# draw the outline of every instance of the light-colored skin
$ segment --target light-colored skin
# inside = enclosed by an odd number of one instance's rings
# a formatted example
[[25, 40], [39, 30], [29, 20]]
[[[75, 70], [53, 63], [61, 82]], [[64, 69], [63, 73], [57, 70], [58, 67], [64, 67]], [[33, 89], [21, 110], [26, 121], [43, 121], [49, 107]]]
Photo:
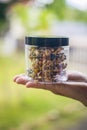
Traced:
[[70, 72], [72, 73], [68, 73], [68, 80], [66, 82], [51, 84], [46, 84], [40, 83], [33, 81], [29, 80], [27, 76], [24, 74], [16, 75], [13, 80], [18, 84], [20, 84], [24, 85], [28, 88], [35, 88], [48, 90], [56, 94], [67, 97], [77, 100], [81, 102], [86, 106], [87, 106], [87, 76], [79, 72]]

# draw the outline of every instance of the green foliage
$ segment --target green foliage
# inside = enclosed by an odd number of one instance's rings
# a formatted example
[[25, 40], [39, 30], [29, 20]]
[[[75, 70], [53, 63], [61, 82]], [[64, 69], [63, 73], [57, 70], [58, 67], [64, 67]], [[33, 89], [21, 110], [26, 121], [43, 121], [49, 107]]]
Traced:
[[2, 21], [6, 20], [6, 16], [5, 13], [6, 15], [6, 10], [8, 6], [8, 4], [6, 4], [0, 3], [0, 21]]
[[1, 33], [5, 32], [3, 31], [7, 29], [8, 23], [6, 16], [6, 12], [8, 7], [8, 4], [6, 3], [0, 3], [0, 33]]
[[58, 19], [63, 20], [65, 18], [65, 14], [66, 8], [67, 7], [65, 1], [66, 0], [54, 0], [54, 1], [51, 5], [47, 5], [47, 8], [51, 10], [52, 11], [57, 15]]
[[83, 21], [81, 22], [86, 22], [87, 24], [87, 12], [85, 11], [80, 11], [76, 10], [76, 20]]
[[80, 21], [87, 22], [87, 11], [83, 11], [74, 9], [75, 8], [70, 7], [66, 4], [66, 0], [54, 0], [54, 1], [51, 5], [47, 5], [46, 8], [50, 10], [51, 10], [51, 13], [53, 11], [55, 15], [56, 15], [59, 20], [65, 20]]
[[13, 11], [11, 20], [16, 19], [18, 19], [19, 20], [21, 25], [23, 26], [27, 33], [28, 35], [28, 33], [31, 34], [31, 33], [37, 31], [35, 32], [41, 31], [45, 31], [49, 29], [53, 21], [54, 17], [53, 13], [52, 13], [48, 10], [44, 8], [44, 9], [32, 7], [26, 7], [22, 5], [18, 5], [17, 7], [16, 5]]
[[[0, 3], [0, 33], [5, 31], [7, 31], [5, 30], [9, 28], [9, 25], [10, 19], [16, 18], [14, 19], [19, 19], [19, 22], [20, 20], [22, 24], [25, 29], [26, 32], [30, 32], [30, 33], [34, 31], [43, 30], [45, 31], [46, 30], [49, 28], [53, 20], [56, 18], [59, 20], [65, 20], [78, 21], [87, 22], [87, 18], [86, 11], [83, 11], [77, 10], [68, 6], [66, 3], [66, 0], [54, 0], [54, 2], [50, 4], [45, 5], [45, 7], [41, 8], [39, 7], [35, 9], [36, 8], [32, 6], [31, 8], [29, 5], [29, 7], [19, 4], [14, 5], [14, 3], [16, 3], [18, 2], [14, 0], [8, 3]], [[10, 13], [9, 17], [6, 17], [8, 11], [8, 9]], [[12, 11], [10, 7], [13, 5]], [[14, 17], [15, 16], [17, 17]]]

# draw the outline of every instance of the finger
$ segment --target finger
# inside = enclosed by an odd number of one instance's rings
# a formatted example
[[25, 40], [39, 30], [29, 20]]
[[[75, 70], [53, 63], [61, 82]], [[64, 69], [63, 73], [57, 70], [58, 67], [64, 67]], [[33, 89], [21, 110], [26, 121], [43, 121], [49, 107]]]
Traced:
[[23, 76], [18, 76], [20, 77], [16, 78], [15, 82], [19, 84], [23, 84], [24, 85], [28, 82], [29, 82], [30, 79], [28, 79], [30, 78], [24, 75], [21, 75]]
[[24, 74], [20, 74], [15, 76], [14, 76], [13, 80], [15, 83], [17, 78], [18, 79], [20, 77], [26, 75]]
[[85, 82], [86, 80], [86, 76], [80, 72], [71, 72], [73, 73], [68, 73], [68, 80], [74, 81], [77, 82]]
[[28, 88], [32, 87], [33, 88], [43, 88], [45, 87], [42, 87], [46, 85], [35, 81], [30, 82], [32, 81], [28, 81], [26, 84], [27, 89]]
[[46, 90], [53, 91], [53, 89], [55, 89], [53, 84], [48, 84], [34, 81], [32, 82], [30, 82], [30, 81], [26, 83], [26, 87], [29, 88], [33, 88], [42, 89]]
[[16, 82], [16, 79], [20, 77], [19, 75], [16, 75], [13, 79], [14, 82]]

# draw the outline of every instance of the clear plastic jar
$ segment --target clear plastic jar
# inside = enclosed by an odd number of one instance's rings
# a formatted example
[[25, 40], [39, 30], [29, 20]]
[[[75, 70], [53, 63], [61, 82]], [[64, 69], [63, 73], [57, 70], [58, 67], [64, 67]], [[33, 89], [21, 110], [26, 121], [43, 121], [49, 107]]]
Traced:
[[31, 78], [29, 79], [34, 80], [39, 82], [48, 83], [52, 83], [56, 82], [65, 81], [67, 80], [67, 68], [68, 64], [69, 50], [69, 40], [68, 38], [64, 38], [50, 37], [49, 38], [45, 37], [26, 37], [25, 40], [25, 48], [26, 66], [26, 74]]

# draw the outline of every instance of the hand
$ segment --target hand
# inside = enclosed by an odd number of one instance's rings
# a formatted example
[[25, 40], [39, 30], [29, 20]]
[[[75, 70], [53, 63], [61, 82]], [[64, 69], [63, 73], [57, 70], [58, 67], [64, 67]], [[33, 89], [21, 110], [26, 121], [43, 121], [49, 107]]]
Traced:
[[50, 84], [40, 83], [33, 81], [29, 80], [29, 79], [26, 75], [22, 74], [15, 76], [13, 80], [18, 84], [20, 84], [24, 85], [28, 88], [37, 88], [42, 89], [49, 90], [56, 94], [63, 96], [64, 96], [77, 100], [81, 102], [86, 106], [87, 106], [87, 77], [83, 74], [79, 72], [70, 72], [72, 73], [68, 73], [68, 80], [65, 82], [60, 83], [56, 83]]

